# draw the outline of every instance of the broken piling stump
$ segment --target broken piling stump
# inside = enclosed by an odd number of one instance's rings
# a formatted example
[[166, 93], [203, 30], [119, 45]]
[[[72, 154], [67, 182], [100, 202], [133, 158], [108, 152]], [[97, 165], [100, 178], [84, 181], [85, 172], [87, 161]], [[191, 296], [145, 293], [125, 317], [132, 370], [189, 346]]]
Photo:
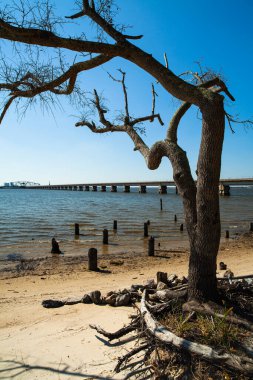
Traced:
[[148, 237], [148, 224], [146, 221], [144, 224], [144, 237]]
[[88, 270], [95, 271], [97, 271], [98, 267], [97, 266], [97, 249], [95, 248], [90, 248], [88, 252]]
[[157, 285], [160, 282], [167, 284], [168, 280], [168, 274], [166, 272], [162, 272], [158, 271], [156, 277], [157, 275]]
[[80, 232], [79, 231], [79, 224], [77, 223], [75, 223], [75, 235], [78, 236], [79, 236]]
[[59, 245], [55, 238], [52, 238], [52, 246], [51, 253], [56, 254], [60, 254], [62, 253], [59, 248]]
[[103, 231], [103, 244], [108, 244], [108, 231], [109, 230], [105, 229]]
[[154, 255], [155, 249], [154, 251], [155, 245], [155, 239], [152, 235], [149, 239], [148, 244], [148, 256], [154, 256]]

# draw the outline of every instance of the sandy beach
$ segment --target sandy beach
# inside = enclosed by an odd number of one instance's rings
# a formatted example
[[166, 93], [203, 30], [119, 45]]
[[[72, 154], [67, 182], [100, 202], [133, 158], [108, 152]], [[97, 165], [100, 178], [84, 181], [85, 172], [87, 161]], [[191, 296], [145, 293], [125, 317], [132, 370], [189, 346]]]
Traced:
[[[183, 249], [158, 250], [155, 257], [148, 257], [144, 255], [127, 254], [107, 257], [103, 255], [99, 257], [99, 266], [102, 272], [91, 272], [87, 270], [87, 258], [76, 253], [76, 257], [47, 258], [28, 262], [7, 264], [0, 273], [1, 303], [0, 328], [0, 379], [61, 379], [92, 378], [96, 379], [109, 378], [123, 378], [123, 374], [115, 375], [113, 371], [117, 358], [127, 352], [133, 343], [123, 344], [127, 338], [110, 344], [99, 336], [90, 328], [89, 323], [100, 325], [110, 332], [119, 328], [128, 321], [129, 315], [134, 312], [132, 307], [115, 307], [80, 304], [53, 309], [46, 309], [42, 307], [41, 302], [46, 299], [62, 299], [72, 296], [78, 297], [93, 290], [99, 290], [104, 294], [109, 291], [126, 288], [134, 284], [144, 284], [149, 278], [156, 278], [156, 271], [164, 271], [170, 273], [175, 273], [179, 276], [187, 275], [188, 253]], [[244, 275], [252, 273], [253, 267], [253, 234], [248, 234], [235, 240], [229, 240], [221, 245], [218, 261], [224, 261], [235, 275]], [[218, 271], [218, 277], [224, 274]]]

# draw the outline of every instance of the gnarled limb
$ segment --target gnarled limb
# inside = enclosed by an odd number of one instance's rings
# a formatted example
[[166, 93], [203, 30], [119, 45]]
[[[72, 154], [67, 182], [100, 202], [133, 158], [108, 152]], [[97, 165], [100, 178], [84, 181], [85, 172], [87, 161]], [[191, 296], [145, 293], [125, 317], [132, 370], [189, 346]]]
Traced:
[[[57, 78], [44, 84], [35, 74], [29, 73], [21, 79], [22, 80], [12, 84], [1, 84], [0, 88], [6, 86], [12, 91], [11, 94], [12, 96], [21, 97], [33, 97], [43, 92], [47, 91], [51, 91], [57, 94], [70, 94], [73, 90], [76, 80], [78, 74], [83, 71], [89, 70], [93, 68], [97, 67], [109, 61], [111, 58], [103, 55], [99, 55], [86, 61], [73, 64], [67, 71]], [[69, 83], [66, 91], [62, 91], [56, 88], [69, 80]], [[20, 85], [26, 85], [30, 89], [26, 90], [19, 89]], [[33, 83], [28, 82], [28, 79], [32, 79]]]
[[178, 349], [182, 349], [198, 356], [203, 359], [211, 362], [217, 365], [224, 365], [231, 369], [239, 371], [247, 375], [253, 375], [253, 360], [247, 357], [240, 357], [236, 355], [225, 353], [221, 353], [217, 351], [206, 345], [195, 343], [180, 337], [171, 332], [158, 322], [154, 320], [147, 308], [145, 304], [146, 298], [146, 290], [145, 290], [142, 297], [141, 304], [141, 314], [145, 322], [147, 329], [151, 335], [162, 343], [166, 345], [174, 346]]
[[173, 95], [181, 100], [200, 105], [206, 96], [197, 87], [190, 84], [178, 77], [170, 70], [164, 66], [150, 55], [143, 51], [139, 48], [129, 42], [124, 34], [118, 31], [109, 23], [98, 14], [94, 8], [90, 6], [88, 0], [79, 14], [78, 12], [78, 17], [85, 15], [98, 25], [111, 37], [116, 41], [116, 44], [112, 44], [89, 41], [84, 41], [81, 39], [60, 37], [53, 33], [48, 31], [32, 28], [16, 27], [5, 21], [0, 18], [0, 38], [32, 45], [36, 45], [50, 47], [64, 48], [72, 51], [83, 52], [98, 53], [113, 57], [120, 56], [136, 64], [148, 72], [168, 91]]
[[12, 96], [6, 103], [4, 106], [2, 111], [0, 115], [0, 125], [5, 115], [12, 103], [17, 97], [16, 96]]
[[[17, 98], [32, 98], [44, 92], [49, 91], [57, 95], [68, 95], [72, 93], [74, 89], [76, 82], [77, 77], [80, 72], [94, 68], [99, 66], [109, 61], [112, 58], [105, 56], [101, 55], [90, 59], [86, 61], [73, 64], [68, 70], [57, 78], [45, 83], [39, 77], [34, 74], [29, 72], [19, 80], [15, 82], [11, 83], [0, 83], [0, 89], [5, 89], [10, 90], [11, 97], [6, 103], [1, 113], [0, 118], [0, 124], [13, 101]], [[68, 82], [66, 89], [61, 89], [60, 86], [66, 82]]]
[[88, 52], [93, 53], [104, 54], [109, 56], [114, 57], [118, 56], [123, 49], [117, 45], [104, 43], [89, 41], [83, 41], [82, 39], [68, 38], [60, 37], [53, 33], [48, 31], [34, 28], [26, 28], [14, 26], [0, 18], [0, 38], [5, 39], [11, 41], [25, 43], [31, 45], [37, 45], [47, 47], [60, 48], [64, 48], [71, 51], [82, 52]]

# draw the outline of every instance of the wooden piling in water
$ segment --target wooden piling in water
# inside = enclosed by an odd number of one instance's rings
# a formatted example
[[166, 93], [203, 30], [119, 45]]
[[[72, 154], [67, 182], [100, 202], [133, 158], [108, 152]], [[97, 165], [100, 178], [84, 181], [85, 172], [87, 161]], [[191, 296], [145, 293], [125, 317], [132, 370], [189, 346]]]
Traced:
[[109, 230], [105, 229], [103, 231], [103, 244], [108, 244], [108, 231]]
[[252, 232], [253, 230], [253, 223], [251, 221], [249, 231]]
[[184, 227], [182, 223], [180, 226], [180, 231], [183, 231]]
[[144, 237], [148, 237], [148, 223], [145, 222], [144, 225]]
[[97, 249], [95, 248], [90, 248], [88, 252], [88, 270], [95, 271], [97, 271], [98, 267], [97, 266]]
[[75, 223], [75, 235], [78, 236], [80, 234], [79, 229], [79, 224], [77, 223]]
[[113, 223], [113, 230], [117, 230], [117, 220], [114, 220]]
[[229, 231], [227, 229], [225, 232], [225, 237], [226, 239], [229, 238]]
[[54, 254], [61, 254], [62, 252], [60, 250], [59, 245], [55, 238], [52, 238], [52, 246], [51, 253]]
[[155, 239], [152, 235], [149, 239], [148, 244], [148, 256], [154, 256]]
[[163, 208], [163, 202], [161, 198], [160, 200], [160, 209], [162, 212]]
[[174, 222], [177, 222], [177, 215], [174, 215]]

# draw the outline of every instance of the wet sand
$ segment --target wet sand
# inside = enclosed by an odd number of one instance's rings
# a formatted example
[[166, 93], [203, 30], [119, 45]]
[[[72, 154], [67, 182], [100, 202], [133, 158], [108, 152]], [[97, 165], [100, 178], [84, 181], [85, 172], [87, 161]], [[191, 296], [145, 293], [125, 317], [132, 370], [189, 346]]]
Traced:
[[[144, 252], [137, 254], [133, 252], [111, 255], [99, 255], [99, 262], [100, 272], [88, 272], [87, 267], [87, 256], [78, 251], [75, 256], [60, 256], [27, 261], [11, 261], [2, 265], [0, 275], [1, 301], [0, 330], [0, 379], [9, 379], [13, 376], [21, 380], [47, 379], [106, 378], [122, 378], [122, 374], [115, 376], [113, 371], [117, 357], [124, 354], [133, 343], [129, 342], [125, 345], [117, 342], [109, 344], [88, 327], [90, 323], [97, 324], [110, 331], [114, 331], [128, 321], [128, 316], [133, 313], [133, 309], [129, 307], [114, 308], [109, 306], [101, 306], [80, 304], [54, 309], [46, 309], [41, 306], [42, 299], [61, 299], [71, 296], [80, 296], [94, 290], [100, 290], [104, 295], [107, 291], [121, 289], [133, 284], [144, 283], [150, 278], [155, 278], [157, 271], [165, 271], [169, 273], [175, 273], [179, 276], [187, 275], [188, 253], [183, 247], [169, 250], [162, 249], [156, 250], [156, 257], [147, 257]], [[218, 260], [225, 262], [235, 275], [253, 274], [253, 234], [247, 234], [236, 240], [229, 240], [221, 245]], [[218, 272], [218, 276], [222, 276], [222, 272]]]

